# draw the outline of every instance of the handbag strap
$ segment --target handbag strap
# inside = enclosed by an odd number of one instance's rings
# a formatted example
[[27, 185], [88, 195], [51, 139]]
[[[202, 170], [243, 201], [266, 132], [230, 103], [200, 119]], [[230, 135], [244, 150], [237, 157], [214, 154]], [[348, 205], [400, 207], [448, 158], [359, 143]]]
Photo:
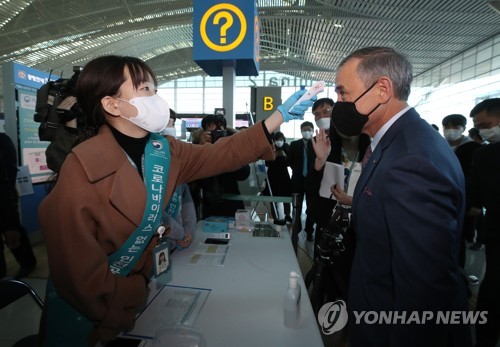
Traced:
[[134, 267], [161, 223], [161, 217], [171, 159], [170, 154], [169, 144], [163, 136], [156, 134], [151, 134], [149, 141], [146, 145], [144, 159], [144, 179], [147, 191], [147, 197], [146, 206], [141, 223], [133, 233], [129, 237], [119, 250], [108, 256], [110, 270], [114, 275], [127, 276]]

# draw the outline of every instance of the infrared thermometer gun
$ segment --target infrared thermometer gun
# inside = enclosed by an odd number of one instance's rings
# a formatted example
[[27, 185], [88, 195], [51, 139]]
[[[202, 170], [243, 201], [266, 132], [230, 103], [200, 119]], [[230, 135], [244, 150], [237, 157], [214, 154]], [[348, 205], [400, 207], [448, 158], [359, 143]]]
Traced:
[[290, 110], [294, 109], [292, 108], [299, 104], [303, 101], [312, 99], [315, 96], [320, 93], [324, 91], [325, 83], [324, 81], [320, 81], [313, 85], [296, 103], [290, 108], [289, 112], [292, 113]]

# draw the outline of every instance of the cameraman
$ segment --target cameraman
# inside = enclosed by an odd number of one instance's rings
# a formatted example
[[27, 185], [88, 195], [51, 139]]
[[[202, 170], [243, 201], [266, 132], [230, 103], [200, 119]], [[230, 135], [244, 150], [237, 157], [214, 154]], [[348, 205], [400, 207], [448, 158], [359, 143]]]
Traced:
[[218, 115], [206, 115], [202, 120], [202, 128], [199, 129], [192, 134], [192, 144], [198, 144], [215, 143], [216, 140], [229, 134], [232, 134], [237, 131], [234, 129], [228, 129], [229, 133], [226, 129], [227, 122], [224, 116]]
[[[202, 219], [212, 216], [217, 216], [234, 217], [236, 210], [245, 208], [243, 201], [229, 200], [223, 199], [222, 194], [228, 194], [241, 195], [237, 181], [244, 181], [250, 176], [250, 165], [246, 165], [236, 171], [225, 173], [198, 181], [194, 189], [193, 196], [199, 196], [199, 189], [203, 189]], [[192, 143], [204, 145], [214, 143], [224, 137], [234, 135], [238, 131], [231, 128], [227, 128], [227, 123], [225, 117], [221, 115], [208, 115], [202, 119], [202, 128], [194, 132], [192, 136]]]
[[0, 280], [7, 275], [7, 266], [4, 253], [4, 244], [9, 248], [20, 267], [14, 278], [18, 279], [25, 277], [34, 271], [37, 261], [26, 231], [21, 224], [19, 213], [18, 198], [18, 193], [16, 189], [17, 163], [17, 154], [14, 144], [8, 135], [4, 133], [0, 133]]
[[74, 94], [75, 87], [80, 71], [80, 67], [74, 67], [74, 75], [69, 79], [65, 79], [61, 78], [56, 81], [49, 81], [37, 91], [37, 101], [36, 112], [34, 116], [34, 120], [41, 123], [39, 127], [39, 137], [41, 141], [50, 141], [45, 153], [48, 167], [57, 174], [60, 170], [61, 166], [66, 157], [74, 146], [85, 139], [84, 129], [86, 128], [86, 118], [77, 103]]

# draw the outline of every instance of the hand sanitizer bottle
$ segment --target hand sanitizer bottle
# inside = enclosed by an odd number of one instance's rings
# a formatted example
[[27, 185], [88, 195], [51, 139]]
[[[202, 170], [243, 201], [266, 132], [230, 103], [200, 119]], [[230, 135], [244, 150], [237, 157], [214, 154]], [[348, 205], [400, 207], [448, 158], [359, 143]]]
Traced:
[[284, 326], [291, 328], [296, 328], [299, 322], [300, 306], [301, 287], [298, 281], [299, 276], [296, 272], [292, 271], [290, 274], [289, 282], [289, 286], [286, 293], [284, 303]]

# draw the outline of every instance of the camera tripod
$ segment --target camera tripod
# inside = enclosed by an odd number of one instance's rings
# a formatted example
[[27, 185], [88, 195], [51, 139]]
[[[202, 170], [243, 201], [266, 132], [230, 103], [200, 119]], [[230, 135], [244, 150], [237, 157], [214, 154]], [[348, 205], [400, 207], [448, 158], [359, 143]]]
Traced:
[[333, 301], [337, 298], [345, 299], [347, 296], [347, 284], [345, 278], [342, 273], [342, 268], [344, 261], [340, 258], [346, 250], [344, 243], [344, 239], [347, 226], [343, 225], [342, 215], [340, 210], [335, 210], [328, 227], [319, 228], [320, 234], [317, 240], [312, 267], [306, 276], [305, 281], [306, 289], [312, 284], [313, 286], [311, 297], [311, 302], [315, 315], [325, 303]]

